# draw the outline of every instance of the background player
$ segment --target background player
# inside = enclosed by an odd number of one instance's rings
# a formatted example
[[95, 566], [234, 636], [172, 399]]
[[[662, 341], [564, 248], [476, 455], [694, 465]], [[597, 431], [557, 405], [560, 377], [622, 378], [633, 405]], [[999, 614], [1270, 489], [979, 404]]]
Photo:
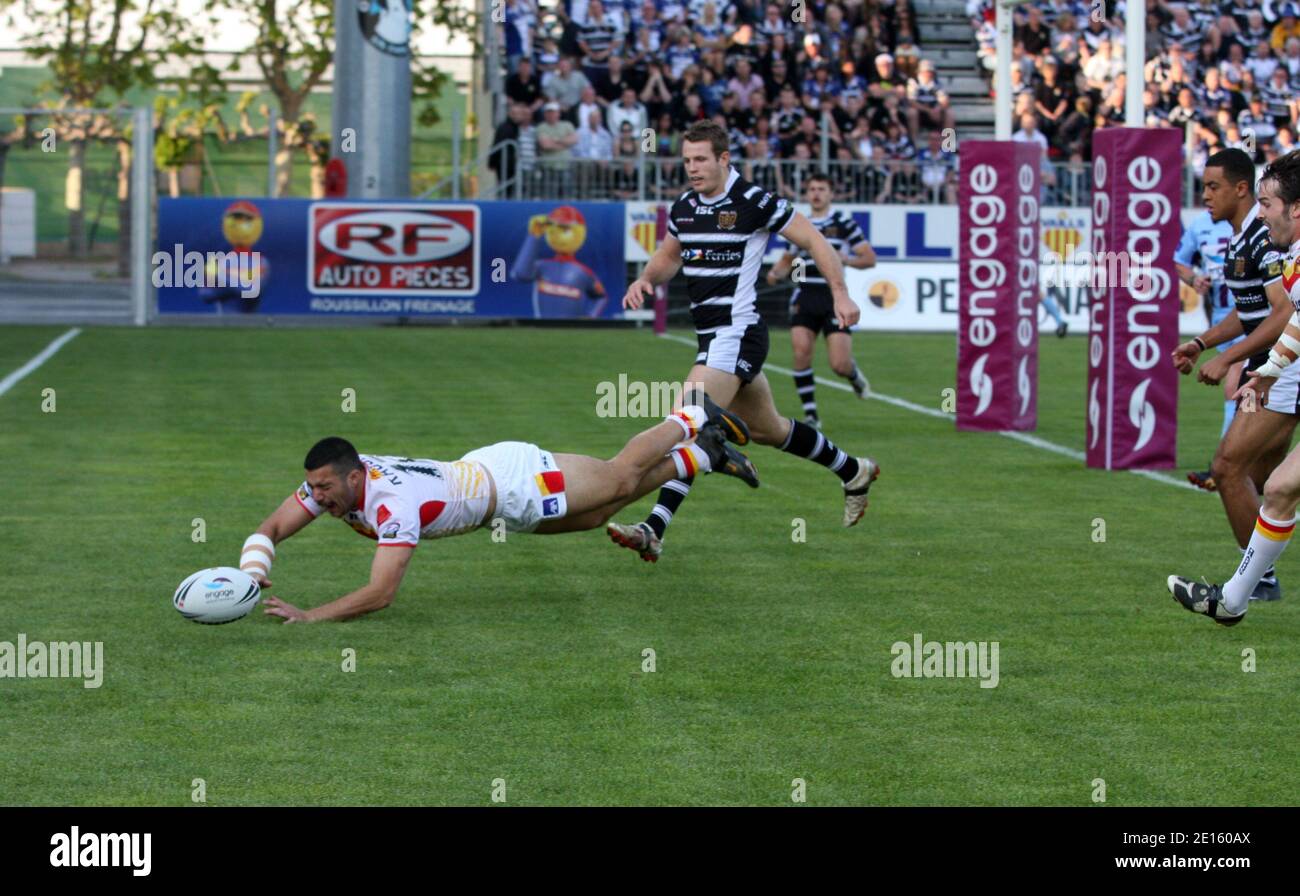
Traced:
[[[1175, 599], [1188, 610], [1207, 615], [1222, 625], [1234, 625], [1244, 617], [1261, 578], [1271, 570], [1294, 533], [1297, 506], [1300, 502], [1300, 452], [1292, 450], [1268, 478], [1263, 491], [1263, 501], [1249, 543], [1235, 574], [1222, 586], [1199, 582], [1173, 575], [1166, 582]], [[1274, 247], [1288, 247], [1282, 266], [1282, 281], [1294, 310], [1283, 334], [1272, 350], [1266, 364], [1252, 371], [1237, 395], [1254, 399], [1256, 405], [1263, 405], [1285, 371], [1300, 366], [1295, 363], [1300, 353], [1300, 151], [1294, 151], [1267, 166], [1260, 184], [1260, 218], [1265, 222]]]
[[748, 439], [742, 422], [702, 397], [703, 405], [682, 407], [656, 426], [637, 435], [610, 461], [574, 454], [553, 454], [527, 442], [503, 442], [473, 451], [454, 462], [359, 454], [349, 441], [335, 437], [320, 440], [305, 457], [306, 480], [245, 541], [239, 566], [267, 586], [276, 546], [326, 511], [377, 542], [369, 583], [349, 594], [307, 611], [271, 595], [264, 612], [293, 622], [347, 619], [387, 607], [394, 598], [418, 541], [467, 533], [500, 518], [507, 531], [549, 534], [597, 528], [621, 507], [672, 479], [713, 471], [734, 475], [757, 488], [756, 473], [746, 457], [725, 442], [724, 429], [738, 440]]
[[[1175, 267], [1181, 280], [1194, 288], [1202, 298], [1209, 326], [1218, 325], [1233, 311], [1233, 303], [1225, 284], [1223, 275], [1225, 251], [1233, 234], [1232, 225], [1228, 220], [1215, 220], [1208, 210], [1202, 210], [1185, 229], [1174, 255]], [[1221, 440], [1226, 433], [1236, 410], [1236, 402], [1231, 398], [1240, 385], [1244, 362], [1239, 360], [1230, 366], [1223, 382], [1224, 406]], [[1206, 470], [1188, 473], [1188, 481], [1211, 492], [1216, 489], [1211, 465]], [[1233, 346], [1242, 337], [1238, 337], [1223, 344]]]
[[[730, 164], [728, 131], [712, 121], [693, 124], [683, 137], [682, 154], [691, 188], [670, 207], [666, 235], [639, 278], [631, 284], [622, 302], [625, 308], [637, 309], [680, 270], [686, 275], [699, 351], [686, 381], [699, 384], [724, 407], [737, 413], [748, 425], [754, 441], [821, 464], [841, 479], [844, 501], [843, 526], [854, 526], [866, 510], [868, 490], [880, 471], [873, 459], [849, 456], [815, 428], [778, 414], [762, 366], [768, 351], [768, 330], [756, 309], [756, 279], [770, 234], [776, 233], [808, 252], [828, 282], [838, 323], [847, 329], [857, 322], [860, 311], [848, 296], [838, 255], [811, 223], [784, 200], [741, 178]], [[608, 531], [614, 542], [637, 551], [644, 560], [654, 561], [661, 552], [665, 529], [689, 491], [690, 479], [668, 483], [647, 520], [637, 525], [609, 524]]]
[[[795, 388], [802, 402], [806, 424], [821, 429], [815, 396], [815, 383], [812, 362], [818, 333], [824, 333], [831, 367], [836, 374], [848, 380], [859, 398], [868, 398], [869, 384], [853, 357], [851, 331], [841, 325], [835, 314], [834, 303], [826, 278], [817, 270], [815, 262], [807, 251], [790, 249], [780, 258], [767, 275], [767, 283], [774, 285], [800, 265], [801, 269], [793, 278], [797, 284], [791, 299], [791, 335]], [[863, 269], [875, 266], [876, 256], [857, 222], [843, 211], [831, 211], [832, 188], [828, 175], [815, 172], [805, 180], [805, 197], [811, 208], [810, 222], [837, 253], [845, 266]]]
[[[1197, 378], [1203, 383], [1219, 385], [1234, 362], [1247, 359], [1246, 370], [1256, 369], [1268, 361], [1268, 349], [1279, 338], [1292, 309], [1281, 283], [1281, 255], [1272, 247], [1254, 195], [1255, 166], [1250, 156], [1238, 148], [1220, 151], [1208, 158], [1203, 179], [1203, 199], [1214, 220], [1230, 220], [1234, 233], [1225, 255], [1225, 283], [1232, 294], [1235, 307], [1221, 323], [1173, 350], [1173, 362], [1182, 374], [1189, 374], [1203, 349], [1223, 345], [1243, 333], [1246, 337], [1201, 365]], [[1211, 470], [1229, 522], [1241, 550], [1246, 551], [1259, 509], [1259, 489], [1287, 452], [1300, 410], [1300, 366], [1282, 374], [1259, 413], [1237, 413], [1217, 450]], [[1256, 590], [1255, 599], [1277, 600], [1282, 591], [1272, 570], [1267, 571]]]

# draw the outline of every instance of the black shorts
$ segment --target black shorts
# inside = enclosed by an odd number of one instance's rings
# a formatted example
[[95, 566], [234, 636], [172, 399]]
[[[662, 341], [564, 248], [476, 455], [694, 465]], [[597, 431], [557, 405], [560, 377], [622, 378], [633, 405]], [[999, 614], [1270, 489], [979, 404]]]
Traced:
[[736, 375], [744, 383], [749, 383], [760, 373], [769, 349], [769, 338], [766, 324], [760, 320], [753, 324], [729, 325], [709, 333], [697, 333], [699, 351], [695, 363]]
[[804, 327], [818, 333], [829, 335], [833, 333], [852, 333], [849, 329], [841, 326], [834, 312], [833, 299], [829, 289], [803, 286], [796, 288], [791, 300], [790, 311], [790, 325]]

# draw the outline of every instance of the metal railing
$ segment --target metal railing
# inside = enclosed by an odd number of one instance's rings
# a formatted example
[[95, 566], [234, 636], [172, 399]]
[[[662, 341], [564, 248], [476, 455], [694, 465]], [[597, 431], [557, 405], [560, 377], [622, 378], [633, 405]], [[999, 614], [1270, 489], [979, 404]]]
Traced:
[[[835, 201], [874, 204], [957, 204], [957, 172], [954, 166], [906, 160], [837, 160], [833, 161], [803, 160], [743, 159], [732, 163], [743, 177], [775, 193], [793, 199], [802, 199], [804, 181], [814, 172], [830, 176]], [[573, 159], [553, 160], [538, 159], [529, 167], [509, 163], [502, 170], [514, 171], [490, 190], [483, 191], [478, 198], [533, 200], [663, 200], [676, 198], [688, 188], [680, 159], [641, 154], [604, 161]], [[1091, 165], [1086, 162], [1048, 162], [1042, 166], [1042, 203], [1048, 206], [1085, 207], [1091, 204]], [[1200, 179], [1189, 165], [1184, 169], [1182, 202], [1186, 208], [1199, 206]], [[504, 153], [518, 153], [517, 141], [507, 141], [497, 146]]]

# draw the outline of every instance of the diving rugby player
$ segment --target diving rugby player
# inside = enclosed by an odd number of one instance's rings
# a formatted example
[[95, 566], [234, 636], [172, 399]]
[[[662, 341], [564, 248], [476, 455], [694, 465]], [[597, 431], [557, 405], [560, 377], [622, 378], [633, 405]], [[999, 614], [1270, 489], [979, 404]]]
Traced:
[[499, 519], [507, 532], [562, 533], [601, 527], [620, 508], [670, 481], [712, 471], [733, 475], [757, 488], [757, 475], [745, 455], [726, 444], [725, 438], [741, 443], [749, 438], [743, 422], [699, 394], [699, 403], [680, 408], [661, 423], [633, 437], [611, 461], [577, 454], [553, 454], [527, 442], [504, 442], [478, 449], [453, 462], [358, 453], [349, 441], [331, 436], [316, 443], [305, 457], [306, 480], [245, 541], [239, 566], [266, 587], [277, 545], [327, 512], [377, 543], [368, 583], [345, 596], [305, 611], [273, 595], [267, 599], [265, 613], [293, 622], [347, 619], [387, 607], [393, 600], [419, 541], [467, 533]]

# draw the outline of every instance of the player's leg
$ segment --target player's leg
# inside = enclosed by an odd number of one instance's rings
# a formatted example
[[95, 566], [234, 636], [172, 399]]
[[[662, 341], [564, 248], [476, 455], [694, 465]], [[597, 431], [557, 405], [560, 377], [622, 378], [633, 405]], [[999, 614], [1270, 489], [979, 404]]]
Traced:
[[[611, 537], [620, 537], [619, 543], [634, 541], [630, 546], [644, 554], [643, 549], [649, 549], [652, 543], [662, 541], [669, 523], [690, 491], [694, 477], [686, 477], [665, 482], [653, 508], [643, 523], [632, 526], [612, 525]], [[730, 406], [741, 383], [740, 378], [734, 373], [708, 365], [707, 350], [702, 350], [687, 378], [687, 386], [702, 387], [712, 400], [724, 408]], [[683, 399], [688, 393], [684, 389]]]
[[797, 394], [802, 404], [805, 422], [812, 426], [820, 426], [815, 394], [815, 377], [812, 365], [817, 334], [813, 329], [801, 324], [792, 324], [790, 332], [793, 356], [793, 377]]
[[1233, 576], [1222, 586], [1199, 582], [1181, 576], [1169, 576], [1167, 584], [1175, 599], [1188, 610], [1210, 616], [1222, 625], [1233, 625], [1240, 621], [1248, 610], [1250, 601], [1266, 573], [1271, 570], [1291, 539], [1296, 524], [1296, 509], [1300, 501], [1300, 448], [1290, 453], [1269, 477], [1265, 485], [1263, 502], [1248, 544]]
[[619, 454], [607, 461], [577, 454], [556, 454], [555, 460], [564, 477], [567, 511], [564, 518], [543, 523], [537, 531], [548, 533], [586, 529], [601, 525], [618, 509], [672, 480], [692, 479], [697, 474], [717, 471], [740, 477], [756, 488], [757, 482], [752, 466], [744, 455], [725, 444], [724, 425], [743, 434], [748, 440], [748, 432], [741, 420], [719, 408], [706, 397], [696, 395], [691, 400], [704, 401], [706, 406], [687, 404], [674, 411], [664, 422], [633, 437]]
[[867, 508], [867, 492], [879, 474], [879, 466], [868, 457], [855, 458], [840, 449], [819, 430], [778, 414], [766, 376], [760, 373], [742, 389], [730, 407], [749, 424], [751, 438], [757, 443], [777, 447], [784, 452], [802, 457], [827, 468], [837, 475], [843, 484], [845, 499], [844, 526], [848, 527], [856, 524]]
[[1054, 295], [1055, 287], [1049, 286], [1042, 290], [1040, 301], [1042, 305], [1057, 324], [1056, 333], [1057, 337], [1063, 337], [1067, 334], [1068, 326], [1063, 317]]
[[833, 371], [839, 376], [848, 380], [858, 398], [867, 398], [870, 393], [870, 385], [856, 363], [853, 355], [852, 336], [850, 331], [840, 327], [832, 319], [832, 327], [826, 334], [829, 360]]

